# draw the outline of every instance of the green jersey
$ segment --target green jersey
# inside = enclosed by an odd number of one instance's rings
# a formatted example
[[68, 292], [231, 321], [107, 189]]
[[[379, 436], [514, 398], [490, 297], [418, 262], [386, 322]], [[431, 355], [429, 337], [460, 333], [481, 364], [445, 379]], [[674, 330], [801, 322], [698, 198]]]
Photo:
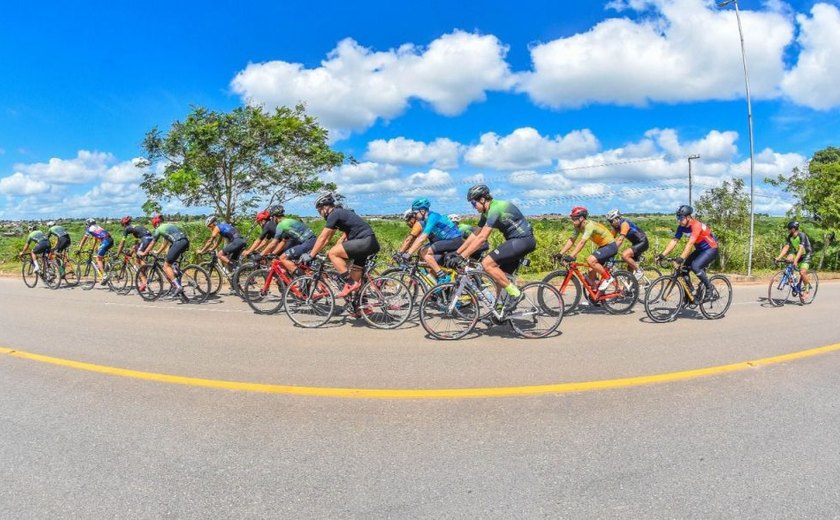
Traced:
[[56, 236], [58, 239], [64, 236], [68, 236], [68, 232], [66, 231], [64, 227], [56, 225], [57, 226], [53, 226], [49, 229], [48, 236]]
[[186, 239], [187, 237], [183, 230], [174, 224], [168, 223], [163, 223], [156, 228], [153, 233], [153, 239], [156, 240], [161, 237], [162, 237], [170, 243], [173, 243], [179, 240]]
[[482, 214], [477, 227], [481, 228], [488, 226], [500, 230], [506, 240], [518, 238], [525, 238], [533, 236], [533, 232], [530, 224], [518, 208], [513, 204], [506, 201], [495, 199], [491, 201], [490, 206], [487, 212]]
[[303, 243], [310, 239], [315, 237], [314, 233], [303, 222], [290, 218], [285, 218], [277, 223], [275, 236], [274, 238], [278, 240], [286, 240], [295, 245]]
[[36, 230], [31, 232], [28, 236], [27, 240], [27, 244], [31, 242], [36, 244], [42, 241], [48, 240], [46, 235], [40, 230]]
[[471, 234], [475, 234], [478, 228], [469, 224], [463, 223], [458, 225], [459, 230], [463, 239], [467, 239]]

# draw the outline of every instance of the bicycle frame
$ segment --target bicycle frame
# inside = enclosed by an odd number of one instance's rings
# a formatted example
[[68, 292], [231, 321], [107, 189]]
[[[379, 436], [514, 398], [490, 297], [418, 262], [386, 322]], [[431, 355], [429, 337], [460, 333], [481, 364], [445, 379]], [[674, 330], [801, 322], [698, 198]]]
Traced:
[[[563, 294], [573, 276], [577, 278], [591, 299], [595, 301], [601, 301], [613, 298], [622, 294], [620, 291], [616, 291], [608, 293], [604, 293], [592, 287], [588, 280], [587, 276], [583, 275], [579, 268], [580, 264], [576, 262], [568, 262], [569, 268], [566, 277], [558, 290]], [[612, 275], [608, 266], [604, 265], [608, 277]]]

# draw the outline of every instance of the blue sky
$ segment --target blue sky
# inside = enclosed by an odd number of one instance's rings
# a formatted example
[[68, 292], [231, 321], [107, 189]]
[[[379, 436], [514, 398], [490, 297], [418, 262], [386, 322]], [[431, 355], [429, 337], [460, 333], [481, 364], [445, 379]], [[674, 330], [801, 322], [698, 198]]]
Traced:
[[[670, 211], [686, 199], [687, 156], [697, 152], [695, 198], [708, 186], [749, 173], [746, 111], [737, 27], [732, 9], [721, 11], [705, 0], [612, 0], [561, 4], [557, 2], [357, 2], [283, 3], [173, 2], [7, 5], [0, 32], [0, 53], [6, 74], [0, 85], [0, 218], [138, 214], [144, 197], [137, 186], [140, 170], [133, 166], [145, 131], [183, 118], [193, 104], [226, 111], [248, 101], [269, 107], [301, 101], [331, 130], [333, 146], [358, 160], [327, 175], [362, 213], [397, 212], [415, 195], [429, 195], [442, 212], [469, 212], [462, 194], [473, 180], [485, 179], [499, 196], [519, 202], [528, 213], [563, 212], [581, 202], [600, 212], [615, 206], [628, 211]], [[741, 1], [752, 88], [757, 159], [756, 181], [804, 165], [815, 150], [838, 143], [840, 92], [834, 85], [840, 74], [840, 9], [837, 1]], [[756, 204], [759, 211], [783, 214], [790, 202], [781, 192], [758, 182]], [[293, 209], [310, 214], [308, 199], [289, 203]]]

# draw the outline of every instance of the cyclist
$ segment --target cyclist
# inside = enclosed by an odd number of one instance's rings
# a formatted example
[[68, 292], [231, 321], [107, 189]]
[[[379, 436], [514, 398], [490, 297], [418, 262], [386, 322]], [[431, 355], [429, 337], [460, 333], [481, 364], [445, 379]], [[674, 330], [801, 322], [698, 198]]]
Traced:
[[280, 254], [280, 262], [287, 271], [295, 276], [302, 274], [297, 268], [295, 262], [305, 253], [311, 251], [316, 241], [315, 235], [309, 227], [301, 221], [285, 216], [284, 206], [278, 205], [271, 208], [271, 216], [274, 220], [276, 225], [276, 231], [274, 236], [264, 249], [261, 254]]
[[[37, 255], [49, 253], [51, 248], [50, 242], [47, 236], [34, 225], [29, 227], [30, 232], [28, 235], [24, 247], [19, 256], [23, 258], [28, 251], [35, 267], [35, 272], [40, 274], [41, 268], [37, 260]], [[35, 247], [30, 250], [30, 243], [34, 243]]]
[[259, 236], [242, 254], [242, 256], [248, 256], [266, 246], [276, 233], [276, 223], [271, 217], [271, 209], [267, 209], [256, 214], [255, 222], [261, 226], [261, 231]]
[[574, 228], [573, 234], [561, 249], [558, 255], [563, 256], [568, 250], [572, 248], [576, 239], [580, 238], [577, 244], [569, 255], [563, 258], [568, 261], [573, 261], [583, 248], [587, 240], [591, 240], [598, 248], [587, 257], [587, 264], [590, 268], [588, 278], [590, 285], [594, 285], [598, 275], [603, 281], [597, 286], [598, 291], [605, 291], [613, 281], [613, 277], [609, 275], [602, 264], [617, 254], [618, 248], [612, 233], [604, 225], [588, 219], [589, 213], [586, 207], [578, 206], [571, 210], [570, 215]]
[[205, 224], [211, 231], [211, 236], [197, 253], [203, 254], [217, 247], [222, 238], [226, 240], [227, 244], [218, 255], [222, 263], [223, 267], [227, 268], [232, 261], [236, 261], [247, 244], [237, 229], [232, 225], [228, 223], [217, 223], [216, 215], [212, 215], [206, 219]]
[[97, 225], [95, 219], [89, 218], [85, 222], [86, 226], [85, 233], [80, 242], [77, 252], [81, 252], [88, 238], [92, 237], [93, 242], [100, 241], [100, 246], [97, 252], [96, 261], [100, 271], [104, 275], [100, 285], [106, 285], [111, 273], [105, 273], [104, 262], [104, 257], [113, 245], [114, 241], [109, 232]]
[[[163, 265], [163, 269], [166, 276], [175, 290], [175, 295], [180, 295], [183, 291], [180, 282], [176, 277], [172, 265], [189, 249], [189, 241], [186, 234], [182, 229], [175, 225], [170, 223], [162, 223], [162, 215], [156, 215], [150, 220], [154, 229], [152, 236], [152, 241], [142, 250], [138, 251], [137, 255], [141, 258], [150, 252], [152, 248], [161, 237], [166, 241], [160, 245], [154, 253], [159, 255], [168, 242], [169, 248]], [[138, 288], [141, 292], [145, 290], [145, 280], [143, 280], [141, 286]]]
[[[314, 205], [319, 214], [326, 220], [326, 224], [311, 250], [300, 257], [301, 263], [307, 263], [322, 250], [337, 230], [342, 232], [342, 237], [328, 252], [328, 257], [345, 283], [343, 287], [337, 296], [344, 298], [361, 287], [361, 279], [364, 263], [368, 257], [377, 253], [380, 247], [372, 228], [353, 211], [345, 208], [336, 208], [336, 200], [332, 193], [326, 193], [317, 197]], [[352, 267], [348, 268], [347, 260], [352, 261]]]
[[809, 238], [803, 231], [800, 231], [800, 225], [798, 221], [794, 220], [787, 223], [788, 235], [785, 242], [778, 256], [775, 260], [779, 261], [787, 255], [787, 261], [793, 263], [800, 273], [802, 287], [801, 296], [804, 301], [809, 298], [811, 288], [808, 275], [809, 265], [811, 261], [813, 252], [813, 248]]
[[[457, 214], [451, 214], [447, 216], [453, 223], [457, 225], [463, 239], [466, 240], [472, 235], [478, 233], [479, 229], [478, 227], [465, 223], [461, 223], [461, 216]], [[486, 241], [482, 247], [469, 257], [473, 260], [480, 261], [484, 253], [489, 250], [489, 245]]]
[[57, 239], [54, 247], [52, 247], [52, 251], [56, 254], [60, 255], [64, 255], [65, 251], [71, 246], [71, 238], [69, 234], [63, 226], [56, 225], [55, 221], [50, 221], [46, 223], [49, 228], [47, 235], [49, 239], [52, 236], [56, 236]]
[[[423, 222], [423, 228], [420, 235], [416, 238], [406, 252], [409, 256], [421, 250], [421, 257], [429, 266], [432, 273], [437, 279], [439, 283], [446, 283], [450, 281], [449, 276], [441, 270], [439, 263], [445, 254], [458, 251], [464, 242], [460, 232], [455, 224], [447, 217], [436, 212], [430, 211], [430, 201], [426, 198], [419, 198], [413, 201], [411, 210], [415, 212], [417, 219]], [[428, 239], [430, 245], [424, 248], [424, 242]]]
[[693, 207], [686, 205], [681, 205], [676, 212], [676, 218], [679, 224], [674, 237], [669, 243], [661, 254], [657, 256], [658, 260], [665, 257], [677, 244], [684, 234], [689, 234], [688, 241], [682, 253], [675, 261], [679, 264], [688, 264], [690, 268], [702, 282], [701, 286], [698, 286], [696, 295], [698, 298], [705, 287], [705, 299], [709, 300], [712, 296], [712, 287], [705, 270], [718, 255], [718, 245], [710, 227], [696, 219], [692, 217]]
[[[134, 250], [139, 251], [144, 250], [152, 240], [152, 234], [144, 226], [138, 225], [131, 226], [132, 220], [132, 216], [125, 216], [119, 221], [124, 228], [124, 235], [118, 247], [117, 256], [121, 255], [126, 241], [129, 236], [134, 236], [137, 241]], [[135, 262], [139, 267], [144, 262], [139, 258], [135, 258]]]
[[621, 255], [624, 260], [632, 271], [636, 279], [639, 280], [643, 277], [643, 273], [640, 269], [637, 261], [645, 251], [649, 250], [649, 243], [646, 234], [634, 223], [622, 217], [618, 209], [612, 209], [605, 216], [611, 227], [612, 234], [615, 239], [617, 248], [620, 248], [626, 238], [630, 242], [631, 247], [623, 251]]
[[536, 249], [536, 242], [531, 225], [516, 206], [509, 202], [495, 199], [491, 196], [489, 188], [483, 184], [477, 184], [468, 189], [467, 200], [479, 213], [478, 232], [468, 237], [448, 263], [452, 267], [457, 268], [463, 265], [469, 257], [486, 244], [489, 236], [493, 229], [498, 229], [506, 240], [482, 259], [482, 266], [499, 288], [504, 289], [514, 302], [521, 298], [521, 291], [507, 276], [516, 270], [521, 259]]
[[403, 219], [409, 228], [409, 233], [397, 250], [397, 255], [404, 259], [403, 253], [406, 253], [417, 238], [422, 234], [423, 228], [423, 224], [418, 217], [417, 212], [411, 209], [407, 209], [403, 214]]

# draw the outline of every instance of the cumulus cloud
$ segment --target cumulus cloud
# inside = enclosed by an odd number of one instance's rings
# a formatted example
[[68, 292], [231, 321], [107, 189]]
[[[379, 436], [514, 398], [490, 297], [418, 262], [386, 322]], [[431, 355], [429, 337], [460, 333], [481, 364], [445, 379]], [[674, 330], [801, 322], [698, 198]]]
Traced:
[[316, 115], [327, 128], [341, 132], [366, 129], [380, 119], [393, 119], [405, 111], [412, 99], [418, 99], [431, 105], [436, 112], [451, 116], [461, 113], [469, 104], [485, 100], [487, 91], [511, 89], [514, 79], [505, 60], [507, 49], [495, 36], [470, 33], [456, 30], [433, 41], [426, 48], [409, 43], [387, 51], [373, 51], [348, 38], [340, 42], [318, 68], [307, 68], [301, 64], [277, 60], [250, 64], [236, 75], [231, 84], [231, 89], [250, 103], [261, 104], [269, 108], [305, 102], [310, 112]]
[[822, 3], [813, 6], [810, 17], [803, 15], [797, 15], [800, 30], [797, 40], [800, 50], [797, 62], [784, 78], [782, 87], [786, 95], [796, 103], [817, 109], [827, 109], [840, 105], [840, 90], [835, 83], [840, 75], [840, 10], [835, 6]]
[[8, 195], [30, 195], [44, 193], [50, 191], [50, 185], [43, 181], [33, 179], [19, 172], [10, 176], [0, 179], [0, 193]]
[[588, 129], [573, 131], [564, 136], [547, 137], [542, 135], [534, 128], [527, 127], [517, 129], [507, 136], [502, 137], [492, 131], [481, 135], [479, 144], [468, 149], [464, 159], [473, 166], [491, 168], [498, 170], [511, 170], [531, 168], [550, 165], [554, 160], [563, 157], [580, 157], [597, 150], [600, 146], [598, 141]]
[[366, 158], [372, 161], [395, 164], [422, 165], [432, 163], [434, 167], [444, 169], [457, 167], [460, 153], [463, 146], [456, 142], [446, 138], [439, 138], [430, 143], [426, 143], [401, 137], [388, 140], [379, 139], [370, 142], [367, 149]]

